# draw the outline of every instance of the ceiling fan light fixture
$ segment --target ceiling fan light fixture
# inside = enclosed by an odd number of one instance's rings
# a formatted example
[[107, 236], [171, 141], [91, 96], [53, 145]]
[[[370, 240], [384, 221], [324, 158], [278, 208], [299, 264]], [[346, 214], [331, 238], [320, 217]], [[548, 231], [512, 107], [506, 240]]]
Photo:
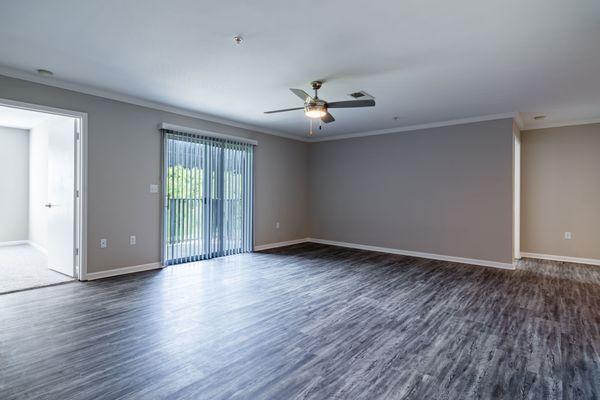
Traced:
[[324, 117], [327, 113], [326, 109], [324, 105], [307, 105], [305, 108], [305, 115], [308, 117], [313, 119], [320, 118]]

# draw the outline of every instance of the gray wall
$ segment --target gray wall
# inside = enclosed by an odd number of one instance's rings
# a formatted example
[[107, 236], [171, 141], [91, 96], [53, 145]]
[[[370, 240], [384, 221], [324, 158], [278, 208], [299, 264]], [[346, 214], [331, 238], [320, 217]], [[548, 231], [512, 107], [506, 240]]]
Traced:
[[[566, 127], [526, 131], [522, 132], [522, 239], [521, 244], [523, 252], [593, 259], [600, 260], [600, 123]], [[565, 231], [573, 232], [572, 240], [564, 240]]]
[[29, 165], [29, 134], [28, 130], [0, 127], [0, 242], [21, 241], [28, 239], [28, 219]]
[[512, 119], [485, 122], [311, 144], [309, 156], [309, 195], [310, 235], [314, 238], [507, 263], [512, 263], [512, 215], [513, 211], [512, 190]]
[[[159, 122], [166, 122], [256, 139], [260, 142], [256, 150], [255, 243], [259, 245], [308, 237], [499, 262], [511, 263], [512, 217], [512, 123], [509, 119], [425, 130], [309, 144], [286, 139], [93, 96], [0, 76], [0, 98], [4, 98], [85, 112], [89, 114], [88, 231], [88, 272], [95, 272], [115, 268], [159, 261], [159, 196], [148, 192], [148, 184], [160, 182], [160, 136], [156, 127]], [[109, 249], [99, 249], [99, 238], [109, 238]], [[137, 246], [128, 246], [130, 234], [137, 235]], [[274, 227], [280, 221], [280, 230]]]
[[[96, 272], [114, 268], [144, 264], [159, 261], [160, 246], [159, 195], [149, 193], [148, 186], [152, 183], [158, 183], [160, 178], [160, 135], [156, 127], [161, 121], [259, 140], [255, 155], [255, 245], [302, 238], [307, 236], [307, 159], [308, 147], [306, 143], [226, 126], [201, 120], [16, 79], [0, 76], [0, 98], [9, 99], [89, 113], [88, 165], [88, 272]], [[108, 238], [109, 246], [106, 250], [99, 247], [99, 238]], [[129, 237], [133, 234], [137, 235], [137, 245], [129, 247]], [[275, 221], [281, 222], [280, 230], [275, 229]]]

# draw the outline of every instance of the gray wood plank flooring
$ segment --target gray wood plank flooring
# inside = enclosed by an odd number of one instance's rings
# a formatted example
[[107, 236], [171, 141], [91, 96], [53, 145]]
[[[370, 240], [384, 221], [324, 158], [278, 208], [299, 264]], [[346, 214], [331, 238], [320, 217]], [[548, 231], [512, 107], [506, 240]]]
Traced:
[[246, 254], [98, 281], [57, 286], [0, 296], [0, 399], [598, 399], [600, 395], [600, 267], [541, 261], [523, 261], [516, 272], [313, 244], [303, 244], [260, 253]]

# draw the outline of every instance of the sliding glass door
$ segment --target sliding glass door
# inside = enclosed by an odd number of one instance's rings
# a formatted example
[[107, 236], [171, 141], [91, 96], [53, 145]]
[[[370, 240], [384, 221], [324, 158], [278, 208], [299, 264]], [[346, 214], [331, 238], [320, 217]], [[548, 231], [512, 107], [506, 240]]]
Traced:
[[251, 251], [253, 239], [253, 145], [246, 143], [194, 134], [163, 129], [164, 145], [163, 185], [164, 189], [163, 260], [165, 265], [189, 262], [221, 256]]

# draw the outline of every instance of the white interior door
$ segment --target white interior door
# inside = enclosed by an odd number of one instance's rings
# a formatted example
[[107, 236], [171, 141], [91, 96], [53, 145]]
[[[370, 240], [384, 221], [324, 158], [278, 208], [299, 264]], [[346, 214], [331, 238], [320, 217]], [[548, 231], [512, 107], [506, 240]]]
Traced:
[[48, 213], [48, 237], [47, 248], [49, 268], [75, 278], [75, 203], [76, 189], [75, 185], [76, 167], [76, 119], [66, 117], [49, 126], [48, 135], [48, 201], [46, 205]]

